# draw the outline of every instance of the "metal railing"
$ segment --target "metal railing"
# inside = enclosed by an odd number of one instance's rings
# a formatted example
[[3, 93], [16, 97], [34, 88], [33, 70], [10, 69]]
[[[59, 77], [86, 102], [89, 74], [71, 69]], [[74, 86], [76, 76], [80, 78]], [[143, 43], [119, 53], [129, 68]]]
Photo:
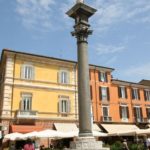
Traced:
[[17, 118], [33, 118], [37, 117], [38, 113], [38, 111], [29, 111], [21, 110], [17, 110], [16, 115]]
[[148, 119], [146, 118], [135, 118], [135, 122], [138, 123], [148, 123]]
[[102, 116], [101, 119], [102, 122], [112, 122], [112, 117], [106, 116]]

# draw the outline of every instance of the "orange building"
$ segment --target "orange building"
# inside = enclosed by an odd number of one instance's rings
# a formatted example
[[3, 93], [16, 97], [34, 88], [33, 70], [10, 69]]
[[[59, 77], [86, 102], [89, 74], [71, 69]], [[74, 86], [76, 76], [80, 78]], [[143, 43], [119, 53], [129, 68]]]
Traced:
[[113, 79], [111, 73], [114, 70], [110, 68], [101, 68], [93, 67], [90, 71], [90, 83], [91, 95], [93, 110], [93, 118], [95, 122], [104, 123], [125, 123], [140, 124], [145, 125], [149, 123], [150, 121], [150, 86], [146, 84], [139, 83], [135, 83]]

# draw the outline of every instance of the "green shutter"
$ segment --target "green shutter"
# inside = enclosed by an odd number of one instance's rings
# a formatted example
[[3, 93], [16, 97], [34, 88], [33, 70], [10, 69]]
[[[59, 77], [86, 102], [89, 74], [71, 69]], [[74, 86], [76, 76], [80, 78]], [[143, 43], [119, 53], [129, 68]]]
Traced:
[[90, 93], [91, 101], [93, 98], [93, 94], [92, 89], [92, 85], [90, 85]]
[[99, 100], [102, 100], [101, 87], [99, 87]]
[[122, 120], [122, 106], [119, 106], [119, 111], [120, 117]]
[[132, 99], [135, 99], [134, 93], [134, 89], [131, 89]]
[[62, 100], [59, 100], [58, 105], [59, 109], [59, 113], [62, 113]]
[[128, 97], [127, 92], [127, 88], [125, 86], [125, 96], [126, 100]]
[[31, 67], [31, 79], [33, 80], [35, 77], [35, 69], [32, 65]]
[[67, 71], [67, 84], [71, 83], [70, 82], [70, 73], [71, 72]]
[[138, 88], [138, 98], [140, 101], [140, 90]]
[[101, 81], [101, 72], [98, 72], [99, 81]]
[[107, 88], [107, 99], [109, 102], [110, 98], [110, 94], [108, 86]]
[[61, 83], [61, 72], [60, 70], [57, 74], [57, 79], [58, 83]]
[[146, 93], [145, 89], [144, 91], [144, 96], [145, 102], [147, 100]]
[[127, 114], [127, 118], [129, 118], [129, 109], [130, 108], [126, 107]]
[[21, 79], [24, 79], [25, 73], [25, 66], [23, 64], [20, 69], [20, 75]]
[[106, 82], [108, 82], [108, 73], [106, 71], [105, 74]]
[[71, 101], [69, 99], [67, 102], [67, 113], [70, 113], [71, 111]]
[[118, 97], [121, 98], [121, 87], [118, 87]]

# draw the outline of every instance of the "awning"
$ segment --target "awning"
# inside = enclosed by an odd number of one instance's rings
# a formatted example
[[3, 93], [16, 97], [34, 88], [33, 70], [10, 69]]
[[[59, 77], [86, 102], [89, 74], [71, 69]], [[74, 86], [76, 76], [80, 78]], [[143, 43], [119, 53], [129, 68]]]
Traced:
[[92, 130], [95, 131], [100, 131], [98, 132], [102, 131], [97, 124], [94, 123], [92, 126]]
[[74, 123], [54, 123], [54, 125], [57, 131], [63, 132], [67, 132], [78, 131], [77, 125]]
[[31, 125], [11, 125], [11, 129], [10, 127], [12, 134], [14, 132], [23, 133], [27, 133], [35, 131], [39, 131], [43, 130], [43, 127], [41, 126], [37, 126], [33, 125], [35, 126]]
[[[54, 123], [56, 130], [63, 132], [68, 132], [77, 131], [80, 129], [78, 129], [76, 124], [74, 123]], [[98, 125], [94, 123], [92, 126], [92, 130], [95, 131], [100, 131], [98, 132], [102, 131], [98, 126]]]
[[125, 125], [121, 124], [101, 124], [101, 125], [109, 134], [110, 135], [132, 135], [136, 133], [137, 132], [135, 131], [140, 129], [135, 125], [127, 125], [123, 124]]

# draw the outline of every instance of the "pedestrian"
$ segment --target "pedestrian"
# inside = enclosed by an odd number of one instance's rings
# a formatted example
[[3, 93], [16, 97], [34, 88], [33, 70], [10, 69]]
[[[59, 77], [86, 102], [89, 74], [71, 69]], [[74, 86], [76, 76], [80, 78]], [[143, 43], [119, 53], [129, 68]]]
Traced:
[[123, 141], [123, 150], [129, 150], [128, 146], [127, 141], [125, 138]]
[[24, 145], [24, 149], [22, 150], [35, 150], [34, 146], [31, 140], [32, 139], [28, 139], [26, 144]]

